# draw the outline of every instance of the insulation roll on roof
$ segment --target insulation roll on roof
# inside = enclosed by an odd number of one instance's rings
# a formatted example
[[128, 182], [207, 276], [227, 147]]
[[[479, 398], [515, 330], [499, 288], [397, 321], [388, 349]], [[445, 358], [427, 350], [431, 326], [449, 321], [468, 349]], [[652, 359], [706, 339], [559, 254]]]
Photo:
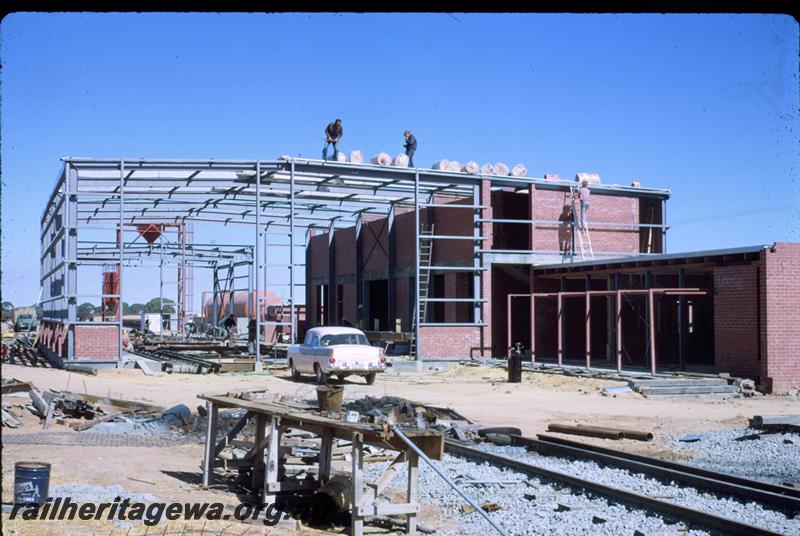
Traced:
[[500, 175], [508, 175], [510, 170], [508, 166], [505, 163], [499, 162], [494, 165], [495, 174]]
[[362, 152], [359, 150], [351, 150], [350, 153], [349, 158], [349, 162], [357, 164], [360, 164], [364, 162], [364, 158]]
[[408, 155], [403, 153], [399, 153], [394, 157], [392, 165], [398, 167], [408, 167], [409, 159]]
[[581, 182], [586, 179], [590, 184], [598, 184], [601, 182], [599, 174], [595, 173], [590, 173], [580, 172], [576, 174], [575, 179], [576, 182]]
[[479, 166], [478, 165], [475, 161], [468, 161], [463, 167], [461, 171], [471, 174], [477, 174], [480, 170]]
[[491, 175], [495, 174], [495, 169], [493, 165], [491, 164], [483, 164], [480, 169], [481, 173]]
[[337, 162], [345, 162], [347, 161], [347, 157], [344, 152], [340, 151], [337, 151], [336, 154], [335, 158]]
[[437, 170], [441, 170], [445, 171], [448, 170], [449, 165], [450, 161], [446, 159], [442, 159], [433, 164], [432, 169]]
[[389, 166], [392, 160], [390, 155], [384, 152], [380, 152], [371, 159], [371, 163], [383, 166]]
[[450, 161], [447, 167], [447, 170], [453, 172], [460, 172], [461, 170], [461, 164], [457, 161]]
[[509, 174], [512, 176], [517, 177], [522, 177], [526, 176], [527, 172], [527, 170], [525, 166], [521, 164], [516, 164], [511, 170]]

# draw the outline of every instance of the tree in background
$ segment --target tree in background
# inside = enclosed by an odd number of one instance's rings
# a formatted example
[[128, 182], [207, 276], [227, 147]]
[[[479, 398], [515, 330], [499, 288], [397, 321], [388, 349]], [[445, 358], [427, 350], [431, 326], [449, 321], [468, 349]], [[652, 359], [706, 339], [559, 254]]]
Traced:
[[77, 307], [77, 314], [80, 319], [82, 317], [87, 319], [93, 316], [98, 312], [100, 308], [88, 302], [84, 302]]
[[[159, 298], [153, 298], [144, 305], [144, 309], [145, 313], [159, 313]], [[163, 310], [160, 312], [167, 313], [175, 313], [174, 301], [168, 298], [163, 298]]]
[[123, 304], [123, 314], [128, 315], [140, 315], [143, 311], [146, 312], [146, 305], [139, 303], [129, 304], [125, 301]]

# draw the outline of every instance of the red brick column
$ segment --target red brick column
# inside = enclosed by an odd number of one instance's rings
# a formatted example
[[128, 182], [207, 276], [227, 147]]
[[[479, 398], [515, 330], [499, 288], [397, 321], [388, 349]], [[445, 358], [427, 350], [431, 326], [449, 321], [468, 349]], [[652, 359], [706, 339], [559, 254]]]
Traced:
[[762, 330], [766, 331], [765, 336], [762, 340], [762, 363], [766, 359], [766, 376], [772, 381], [772, 393], [782, 394], [795, 387], [800, 388], [800, 337], [798, 337], [798, 311], [800, 307], [800, 283], [797, 278], [800, 273], [800, 243], [777, 243], [774, 252], [766, 249], [762, 257], [763, 261], [762, 276], [765, 280], [762, 295], [766, 302], [762, 309], [766, 321], [762, 321]]

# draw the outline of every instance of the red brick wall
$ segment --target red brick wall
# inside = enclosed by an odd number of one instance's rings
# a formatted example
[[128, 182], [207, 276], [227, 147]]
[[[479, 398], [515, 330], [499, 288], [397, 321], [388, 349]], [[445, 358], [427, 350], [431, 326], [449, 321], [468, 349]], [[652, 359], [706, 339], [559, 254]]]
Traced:
[[789, 389], [800, 386], [800, 337], [798, 333], [798, 312], [800, 308], [800, 285], [797, 278], [800, 274], [800, 243], [777, 243], [775, 252], [765, 251], [764, 263], [765, 283], [766, 307], [766, 322], [761, 323], [766, 327], [766, 336], [763, 344], [767, 357], [767, 375], [772, 381], [772, 390], [776, 393], [784, 393]]
[[[470, 353], [470, 348], [480, 346], [480, 332], [479, 328], [468, 326], [438, 326], [436, 327], [420, 327], [420, 351], [424, 359], [469, 359]], [[473, 352], [475, 356], [479, 352]]]
[[349, 274], [354, 274], [356, 266], [356, 250], [355, 227], [343, 229], [337, 230], [334, 234], [334, 250], [336, 275]]
[[[407, 267], [414, 267], [414, 249], [415, 245], [414, 234], [414, 228], [415, 218], [413, 209], [397, 209], [395, 219], [395, 256], [396, 268]], [[423, 209], [420, 216], [422, 218]]]
[[388, 268], [388, 223], [386, 217], [363, 223], [361, 231], [362, 239], [363, 270], [366, 272], [384, 270]]
[[[591, 204], [587, 216], [591, 233], [592, 248], [596, 254], [604, 251], [613, 252], [639, 253], [639, 233], [637, 228], [614, 228], [608, 229], [592, 228], [592, 222], [639, 224], [639, 202], [637, 198], [620, 197], [591, 193]], [[564, 214], [564, 204], [569, 205], [569, 192], [536, 189], [534, 195], [534, 219], [551, 221], [565, 219], [571, 223], [571, 216]], [[571, 230], [569, 225], [543, 225], [536, 225], [533, 240], [533, 250], [560, 251], [560, 241], [571, 240]]]
[[760, 376], [763, 372], [758, 361], [757, 264], [733, 266], [719, 266], [714, 269], [714, 312], [715, 364], [718, 371], [729, 372], [734, 375]]
[[[434, 231], [435, 235], [459, 236], [472, 236], [472, 210], [459, 208], [434, 208]], [[433, 248], [433, 264], [449, 265], [472, 259], [472, 242], [464, 240], [435, 240]], [[456, 204], [469, 205], [474, 204], [470, 198], [465, 200], [453, 202], [441, 201], [450, 204]]]
[[320, 235], [312, 236], [309, 241], [309, 253], [310, 263], [309, 274], [311, 278], [328, 277], [328, 233]]
[[75, 359], [80, 360], [116, 360], [118, 355], [118, 328], [115, 326], [100, 326], [78, 325], [74, 327], [75, 347]]

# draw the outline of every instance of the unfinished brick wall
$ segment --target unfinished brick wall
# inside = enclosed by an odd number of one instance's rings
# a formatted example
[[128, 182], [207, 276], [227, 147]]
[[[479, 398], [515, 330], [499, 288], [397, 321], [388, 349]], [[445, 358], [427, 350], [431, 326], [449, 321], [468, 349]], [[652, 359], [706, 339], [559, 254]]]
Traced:
[[58, 322], [43, 320], [40, 326], [39, 331], [38, 343], [62, 357], [66, 357], [67, 353], [67, 328], [65, 324]]
[[[420, 351], [425, 359], [468, 359], [470, 355], [470, 349], [480, 346], [480, 329], [469, 326], [432, 326], [430, 327], [420, 327]], [[473, 355], [480, 353], [473, 350]]]
[[[638, 198], [611, 196], [592, 192], [591, 197], [591, 206], [587, 215], [593, 249], [596, 254], [603, 252], [619, 252], [635, 254], [639, 252], [639, 231], [636, 227], [600, 228], [592, 228], [592, 222], [635, 224], [639, 222], [639, 202]], [[569, 192], [535, 189], [533, 205], [534, 211], [533, 220], [564, 221], [563, 225], [543, 224], [535, 226], [532, 244], [534, 250], [556, 252], [561, 251], [565, 243], [571, 243], [571, 213], [569, 209]]]
[[761, 324], [766, 328], [766, 335], [763, 344], [767, 357], [767, 375], [771, 380], [773, 393], [786, 393], [791, 388], [800, 387], [800, 336], [798, 336], [798, 312], [800, 308], [800, 284], [797, 279], [800, 272], [800, 243], [778, 243], [775, 247], [775, 252], [765, 251], [762, 264], [765, 277], [765, 289], [766, 301], [764, 311], [767, 320]]
[[74, 326], [75, 356], [75, 360], [94, 360], [98, 361], [117, 360], [118, 352], [119, 336], [118, 327], [105, 325], [99, 326], [79, 325]]
[[719, 371], [751, 377], [762, 376], [765, 371], [758, 359], [758, 314], [757, 299], [759, 282], [757, 272], [758, 263], [738, 266], [719, 266], [714, 269], [714, 312], [715, 365]]

